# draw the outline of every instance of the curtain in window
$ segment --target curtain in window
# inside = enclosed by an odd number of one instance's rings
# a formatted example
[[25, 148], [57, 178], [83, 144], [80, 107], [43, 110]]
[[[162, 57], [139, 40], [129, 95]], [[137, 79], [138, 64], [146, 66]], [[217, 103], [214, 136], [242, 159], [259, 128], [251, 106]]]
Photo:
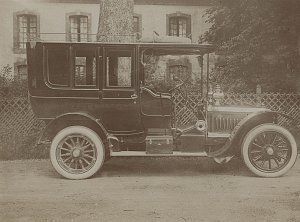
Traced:
[[26, 42], [29, 41], [34, 40], [37, 36], [37, 17], [34, 15], [21, 15], [19, 16], [18, 17], [18, 47], [21, 48], [26, 48]]

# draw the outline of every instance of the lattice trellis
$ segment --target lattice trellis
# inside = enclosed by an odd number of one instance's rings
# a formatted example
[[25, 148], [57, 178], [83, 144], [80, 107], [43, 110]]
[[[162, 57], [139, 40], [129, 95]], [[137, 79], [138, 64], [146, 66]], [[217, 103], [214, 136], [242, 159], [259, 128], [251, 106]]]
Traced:
[[[257, 94], [251, 93], [253, 94], [226, 94], [224, 97], [223, 104], [232, 105], [252, 105], [260, 107], [265, 107], [273, 111], [277, 111], [293, 118], [295, 122], [293, 124], [300, 126], [300, 94], [289, 94], [269, 93]], [[286, 125], [291, 125], [293, 121], [280, 115], [279, 123]]]
[[287, 118], [281, 116], [278, 121], [283, 125], [287, 125], [296, 124], [299, 128], [300, 124], [300, 95], [296, 94], [262, 94], [261, 100], [262, 104], [262, 106], [269, 108], [269, 109], [283, 113], [293, 118], [295, 122], [293, 124], [293, 120], [291, 120]]
[[[244, 94], [237, 94], [229, 93], [225, 95], [221, 105], [244, 105], [249, 106], [264, 107], [274, 111], [277, 111], [293, 118], [294, 120], [289, 119], [283, 116], [279, 116], [279, 123], [286, 126], [289, 126], [293, 124], [297, 125], [300, 129], [300, 94], [286, 94], [272, 93], [256, 94], [252, 93]], [[187, 91], [186, 90], [187, 96], [185, 97], [182, 96], [178, 90], [173, 93], [173, 99], [174, 107], [176, 115], [176, 122], [178, 126], [190, 124], [196, 120], [195, 111], [202, 103], [202, 97], [200, 92], [196, 90], [191, 90]], [[185, 103], [190, 103], [194, 110], [188, 109]]]
[[257, 94], [252, 94], [248, 93], [250, 94], [225, 94], [223, 99], [222, 104], [227, 105], [244, 105], [257, 106], [261, 106], [261, 99], [259, 95]]
[[10, 134], [21, 136], [26, 136], [30, 134], [32, 130], [37, 129], [37, 130], [43, 127], [43, 122], [38, 120], [34, 115], [30, 105], [26, 98], [16, 98], [10, 99], [0, 100], [0, 134], [5, 134], [12, 135]]
[[197, 111], [200, 105], [202, 105], [202, 96], [200, 91], [196, 90], [189, 90], [184, 92], [177, 90], [175, 91], [174, 91], [172, 95], [174, 107], [175, 117], [175, 119], [177, 126], [181, 126], [189, 124], [196, 121], [198, 119], [197, 116]]

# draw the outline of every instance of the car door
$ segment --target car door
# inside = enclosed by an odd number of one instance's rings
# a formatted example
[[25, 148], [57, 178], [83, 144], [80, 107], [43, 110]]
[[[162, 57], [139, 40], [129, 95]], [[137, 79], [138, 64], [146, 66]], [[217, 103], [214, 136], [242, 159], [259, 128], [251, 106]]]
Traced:
[[137, 65], [135, 61], [136, 55], [135, 56], [136, 51], [134, 46], [115, 45], [111, 46], [107, 46], [103, 47], [103, 78], [102, 101], [102, 120], [108, 131], [117, 134], [127, 134], [141, 132], [143, 131], [143, 129], [141, 121], [137, 86], [138, 78], [136, 74], [137, 70], [136, 69]]

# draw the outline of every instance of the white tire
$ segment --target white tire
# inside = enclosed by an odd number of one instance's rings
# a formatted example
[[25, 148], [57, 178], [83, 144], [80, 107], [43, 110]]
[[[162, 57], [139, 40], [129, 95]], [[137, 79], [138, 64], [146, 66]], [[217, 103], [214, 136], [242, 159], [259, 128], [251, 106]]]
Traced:
[[258, 176], [265, 177], [277, 177], [281, 176], [291, 169], [295, 162], [297, 158], [297, 147], [296, 142], [293, 136], [289, 131], [282, 127], [278, 125], [272, 124], [262, 124], [249, 131], [243, 140], [241, 153], [245, 164], [251, 172]]
[[94, 131], [86, 127], [82, 126], [71, 126], [65, 128], [58, 132], [52, 141], [50, 149], [50, 159], [53, 166], [58, 173], [64, 177], [70, 179], [84, 179], [88, 178], [92, 176], [100, 169], [103, 164], [105, 157], [105, 148], [101, 139]]

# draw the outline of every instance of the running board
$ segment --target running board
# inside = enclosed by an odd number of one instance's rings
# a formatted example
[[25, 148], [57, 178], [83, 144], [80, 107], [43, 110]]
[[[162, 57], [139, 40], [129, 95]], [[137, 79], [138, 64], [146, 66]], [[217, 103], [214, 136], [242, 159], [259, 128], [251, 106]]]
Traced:
[[171, 154], [150, 154], [145, 152], [147, 151], [121, 151], [119, 152], [111, 152], [110, 155], [112, 157], [206, 157], [208, 156], [206, 152], [181, 152], [175, 151]]

